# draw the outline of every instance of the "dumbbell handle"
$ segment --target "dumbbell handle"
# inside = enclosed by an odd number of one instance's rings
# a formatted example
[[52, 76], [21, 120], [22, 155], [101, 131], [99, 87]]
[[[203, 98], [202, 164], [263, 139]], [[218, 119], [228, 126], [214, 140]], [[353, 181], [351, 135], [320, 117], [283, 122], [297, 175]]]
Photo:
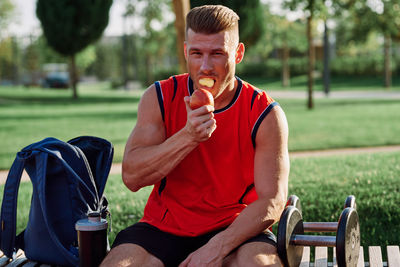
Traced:
[[302, 235], [293, 235], [290, 240], [290, 244], [297, 246], [316, 246], [335, 247], [336, 245], [336, 236], [322, 236]]
[[304, 233], [305, 232], [335, 232], [337, 231], [338, 223], [336, 222], [303, 222]]

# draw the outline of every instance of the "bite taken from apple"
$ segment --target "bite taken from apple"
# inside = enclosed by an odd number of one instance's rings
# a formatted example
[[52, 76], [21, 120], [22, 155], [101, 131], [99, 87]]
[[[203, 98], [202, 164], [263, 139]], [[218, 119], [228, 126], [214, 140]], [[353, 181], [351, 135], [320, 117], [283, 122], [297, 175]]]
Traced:
[[198, 89], [194, 90], [193, 94], [191, 95], [189, 104], [191, 109], [196, 109], [205, 105], [209, 105], [214, 106], [214, 99], [212, 95], [209, 91], [199, 88], [201, 89]]
[[213, 87], [214, 85], [214, 80], [210, 78], [202, 78], [199, 80], [199, 84], [202, 86], [205, 86], [209, 88]]

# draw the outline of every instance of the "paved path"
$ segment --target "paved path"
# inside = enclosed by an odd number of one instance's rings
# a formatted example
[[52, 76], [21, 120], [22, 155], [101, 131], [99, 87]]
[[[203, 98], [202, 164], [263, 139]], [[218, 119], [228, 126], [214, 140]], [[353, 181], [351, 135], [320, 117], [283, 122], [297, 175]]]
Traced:
[[[327, 95], [321, 91], [313, 91], [313, 97], [317, 99], [325, 98], [336, 99], [396, 99], [400, 100], [400, 91], [396, 91], [392, 90], [385, 91], [381, 90], [377, 91], [371, 90], [366, 90], [362, 91], [356, 90], [358, 91], [332, 91]], [[276, 99], [307, 99], [308, 95], [306, 91], [295, 91], [289, 90], [287, 91], [283, 90], [275, 91], [277, 90], [272, 90], [267, 93], [272, 97]]]
[[[290, 158], [318, 157], [326, 156], [339, 155], [347, 155], [367, 153], [389, 152], [393, 152], [400, 151], [400, 145], [396, 145], [394, 146], [383, 146], [375, 147], [353, 148], [349, 148], [326, 150], [307, 151], [291, 152], [290, 154]], [[121, 163], [114, 163], [111, 168], [110, 174], [121, 174]], [[8, 170], [0, 170], [0, 185], [5, 183], [8, 174]], [[22, 177], [22, 181], [29, 181], [29, 177], [25, 171], [24, 172]]]

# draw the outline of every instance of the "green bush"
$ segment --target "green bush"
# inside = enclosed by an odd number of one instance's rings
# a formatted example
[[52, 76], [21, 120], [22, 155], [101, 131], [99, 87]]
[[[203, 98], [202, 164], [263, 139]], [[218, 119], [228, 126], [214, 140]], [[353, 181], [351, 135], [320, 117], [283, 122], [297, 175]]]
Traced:
[[[237, 75], [244, 78], [251, 78], [255, 77], [260, 78], [265, 78], [280, 77], [282, 72], [282, 61], [279, 59], [269, 59], [263, 62], [256, 62], [249, 60], [238, 65], [237, 68]], [[290, 58], [289, 61], [290, 72], [291, 76], [299, 75], [307, 73], [308, 64], [307, 62], [307, 58]]]
[[165, 69], [160, 69], [156, 71], [155, 70], [154, 77], [154, 81], [157, 81], [167, 79], [171, 76], [175, 75], [180, 74], [178, 66], [174, 67], [173, 67]]
[[[369, 54], [362, 56], [346, 56], [336, 57], [332, 59], [330, 64], [331, 74], [337, 76], [382, 76], [384, 69], [384, 62], [382, 54]], [[237, 72], [239, 76], [248, 78], [255, 77], [271, 78], [272, 77], [280, 77], [282, 72], [282, 61], [279, 59], [272, 58], [262, 62], [249, 59], [243, 62], [237, 66]], [[308, 59], [307, 57], [289, 59], [290, 73], [291, 77], [299, 75], [306, 74], [308, 70]], [[397, 59], [393, 57], [392, 58], [391, 68], [394, 75], [395, 74], [400, 71], [400, 65]], [[323, 70], [323, 61], [318, 59], [315, 63], [315, 70], [322, 72]]]
[[[350, 76], [351, 75], [367, 76], [372, 75], [381, 75], [384, 71], [384, 64], [383, 55], [379, 54], [369, 54], [371, 55], [362, 56], [346, 57], [346, 56], [334, 58], [331, 62], [331, 73], [334, 75]], [[395, 71], [396, 62], [392, 61], [392, 71]]]

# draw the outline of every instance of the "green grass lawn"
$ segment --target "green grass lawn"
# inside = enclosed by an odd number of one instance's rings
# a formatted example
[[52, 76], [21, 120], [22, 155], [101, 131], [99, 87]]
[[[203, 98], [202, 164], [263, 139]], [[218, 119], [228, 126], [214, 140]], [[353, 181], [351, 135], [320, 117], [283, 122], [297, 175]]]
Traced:
[[[400, 152], [392, 153], [363, 154], [348, 156], [336, 156], [317, 158], [297, 158], [291, 159], [291, 169], [289, 185], [289, 194], [296, 194], [301, 200], [304, 221], [327, 221], [332, 222], [337, 221], [343, 208], [344, 202], [347, 196], [352, 194], [356, 196], [357, 208], [360, 217], [361, 245], [377, 245], [400, 244], [400, 178]], [[136, 222], [141, 218], [146, 200], [152, 187], [146, 187], [135, 193], [130, 192], [123, 184], [120, 175], [110, 175], [105, 192], [108, 198], [112, 215], [112, 231], [110, 235], [110, 243], [114, 240], [116, 234], [122, 229]], [[18, 202], [18, 231], [22, 230], [27, 221], [29, 207], [28, 203], [30, 198], [32, 188], [30, 182], [21, 183]], [[0, 200], [3, 194], [3, 186], [0, 186]]]
[[54, 137], [66, 141], [80, 135], [91, 135], [104, 138], [113, 143], [115, 150], [115, 161], [121, 161], [125, 143], [135, 123], [137, 114], [137, 107], [141, 93], [137, 92], [112, 91], [99, 89], [93, 91], [91, 89], [83, 91], [79, 99], [75, 101], [71, 99], [70, 91], [64, 91], [18, 88], [9, 89], [0, 87], [0, 143], [1, 147], [0, 154], [0, 169], [6, 169], [10, 167], [16, 152], [33, 142], [39, 141], [46, 137]]
[[[71, 92], [63, 90], [50, 90], [0, 87], [0, 169], [8, 169], [11, 165], [16, 153], [25, 146], [51, 136], [66, 141], [79, 135], [91, 135], [104, 138], [112, 142], [115, 148], [115, 154], [114, 161], [121, 162], [125, 143], [135, 123], [137, 114], [137, 107], [141, 92], [112, 91], [108, 90], [106, 85], [101, 84], [96, 87], [82, 86], [79, 100], [71, 100]], [[306, 110], [306, 100], [299, 100], [277, 99], [286, 112], [290, 128], [289, 147], [290, 151], [325, 149], [347, 147], [378, 146], [396, 144], [400, 144], [400, 100], [372, 100], [368, 99], [356, 100], [315, 99], [315, 110]]]
[[305, 100], [297, 100], [277, 99], [285, 111], [288, 121], [290, 134], [289, 135], [289, 147], [290, 151], [329, 149], [351, 147], [379, 146], [400, 144], [400, 104], [400, 100], [347, 100], [319, 99], [315, 100], [315, 107], [312, 111], [305, 109]]

